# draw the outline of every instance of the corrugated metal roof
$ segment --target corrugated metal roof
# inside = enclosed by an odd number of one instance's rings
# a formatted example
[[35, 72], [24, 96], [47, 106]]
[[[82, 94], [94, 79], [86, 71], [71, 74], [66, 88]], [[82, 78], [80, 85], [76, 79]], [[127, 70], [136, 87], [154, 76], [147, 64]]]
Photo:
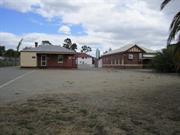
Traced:
[[136, 45], [137, 46], [143, 50], [147, 53], [154, 53], [156, 52], [150, 49], [148, 49], [144, 47], [134, 44], [128, 44], [118, 49], [114, 50], [111, 51], [103, 55], [108, 55], [117, 53], [124, 52]]
[[78, 53], [77, 56], [82, 58], [83, 57], [89, 57], [93, 58], [94, 57], [90, 55], [85, 53]]
[[72, 50], [68, 49], [65, 48], [60, 46], [54, 45], [39, 45], [38, 47], [28, 48], [23, 49], [21, 52], [30, 52], [45, 53], [66, 53], [75, 54], [76, 52]]

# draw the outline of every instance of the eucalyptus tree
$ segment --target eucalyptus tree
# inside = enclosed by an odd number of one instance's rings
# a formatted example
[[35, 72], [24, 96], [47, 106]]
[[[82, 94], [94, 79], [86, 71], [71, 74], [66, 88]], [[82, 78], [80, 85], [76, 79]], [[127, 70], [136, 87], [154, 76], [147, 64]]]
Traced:
[[77, 48], [77, 44], [76, 43], [72, 43], [72, 40], [69, 38], [67, 38], [64, 40], [63, 47], [68, 49], [73, 50], [75, 51]]

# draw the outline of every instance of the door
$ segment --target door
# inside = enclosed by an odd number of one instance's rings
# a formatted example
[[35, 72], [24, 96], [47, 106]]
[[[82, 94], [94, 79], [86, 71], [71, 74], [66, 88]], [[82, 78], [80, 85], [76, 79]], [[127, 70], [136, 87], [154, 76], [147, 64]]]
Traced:
[[45, 55], [41, 55], [41, 66], [43, 67], [47, 66], [47, 56]]

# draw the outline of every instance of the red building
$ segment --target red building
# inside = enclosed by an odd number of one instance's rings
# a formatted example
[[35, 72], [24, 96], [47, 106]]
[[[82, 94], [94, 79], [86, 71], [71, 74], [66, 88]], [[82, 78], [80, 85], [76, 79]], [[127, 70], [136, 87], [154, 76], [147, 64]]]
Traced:
[[23, 49], [20, 54], [21, 54], [20, 57], [21, 67], [31, 67], [48, 68], [77, 68], [77, 63], [76, 52], [72, 50], [70, 50], [60, 46], [50, 45], [41, 45], [36, 47]]
[[144, 47], [140, 47], [140, 46], [135, 44], [131, 44], [115, 50], [113, 50], [107, 53], [102, 56], [102, 67], [109, 67], [126, 68], [142, 68], [150, 63], [151, 59], [154, 57], [155, 53], [153, 50], [148, 49]]

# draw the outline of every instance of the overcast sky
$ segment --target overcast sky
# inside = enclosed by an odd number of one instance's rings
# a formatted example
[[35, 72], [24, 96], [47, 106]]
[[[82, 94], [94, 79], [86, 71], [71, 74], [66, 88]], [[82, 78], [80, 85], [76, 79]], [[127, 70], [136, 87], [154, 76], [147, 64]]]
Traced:
[[43, 40], [48, 40], [54, 44], [58, 45], [62, 45], [64, 39], [68, 37], [72, 39], [73, 42], [77, 43], [79, 49], [83, 45], [87, 45], [93, 48], [92, 54], [94, 54], [94, 49], [99, 48], [102, 52], [110, 48], [115, 49], [123, 46], [129, 43], [135, 43], [154, 50], [160, 49], [166, 46], [166, 40], [169, 32], [168, 31], [171, 21], [177, 11], [179, 11], [180, 4], [180, 0], [174, 0], [162, 11], [160, 11], [160, 4], [163, 0], [0, 0], [0, 44], [6, 46], [6, 48], [15, 48], [19, 40], [23, 37], [24, 40], [21, 48], [28, 46], [33, 46], [35, 41], [40, 43]]

